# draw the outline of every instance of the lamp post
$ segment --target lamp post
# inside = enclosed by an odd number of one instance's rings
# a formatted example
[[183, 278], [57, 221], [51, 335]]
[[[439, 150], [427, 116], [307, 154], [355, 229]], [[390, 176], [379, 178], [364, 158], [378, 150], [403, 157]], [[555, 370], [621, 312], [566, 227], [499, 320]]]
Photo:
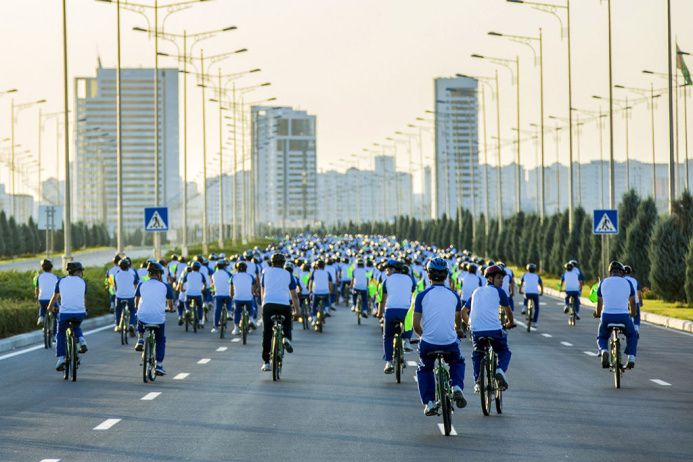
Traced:
[[[533, 51], [535, 58], [539, 60], [540, 74], [540, 129], [541, 151], [541, 192], [540, 196], [541, 200], [540, 220], [543, 223], [545, 215], [545, 192], [544, 169], [544, 155], [545, 151], [544, 136], [544, 100], [543, 77], [543, 41], [542, 30], [540, 27], [538, 37], [511, 35], [494, 32], [489, 32], [488, 35], [508, 38], [513, 41], [527, 46]], [[539, 51], [538, 56], [532, 42], [538, 41], [539, 47]]]
[[555, 177], [556, 185], [556, 213], [560, 213], [560, 165], [559, 158], [560, 160], [559, 137], [559, 132], [561, 129], [559, 126], [559, 121], [557, 117], [550, 115], [549, 114], [548, 119], [556, 120], [555, 130], [556, 152], [556, 179]]
[[72, 261], [71, 246], [71, 212], [70, 183], [69, 126], [69, 109], [68, 86], [68, 70], [67, 47], [67, 17], [66, 0], [62, 0], [63, 46], [63, 80], [64, 102], [65, 150], [65, 172], [64, 211], [64, 247], [63, 264]]
[[[610, 97], [610, 105], [616, 104], [620, 109], [624, 111], [625, 123], [625, 133], [626, 171], [626, 190], [630, 190], [629, 175], [629, 134], [628, 113], [632, 108], [628, 104], [628, 99], [626, 95], [625, 100], [618, 100]], [[610, 184], [610, 194], [615, 194], [615, 186], [611, 182]], [[593, 94], [593, 99], [604, 100], [608, 99]], [[610, 169], [614, 169], [613, 162], [613, 155], [610, 158]], [[614, 175], [610, 175], [610, 181], [613, 182]]]
[[[11, 140], [10, 138], [11, 146], [11, 159], [10, 163], [11, 175], [12, 203], [12, 215], [16, 218], [16, 190], [15, 177], [16, 179], [15, 170], [16, 170], [15, 165], [15, 125], [18, 120], [18, 114], [23, 110], [39, 104], [45, 103], [46, 99], [15, 105], [14, 98], [11, 101]], [[40, 112], [39, 114], [39, 121], [40, 119]]]
[[411, 190], [409, 194], [409, 215], [412, 216], [414, 215], [413, 199], [413, 182], [412, 159], [412, 139], [418, 135], [397, 131], [395, 133], [402, 136], [406, 136], [408, 140], [408, 172], [410, 177], [411, 185]]

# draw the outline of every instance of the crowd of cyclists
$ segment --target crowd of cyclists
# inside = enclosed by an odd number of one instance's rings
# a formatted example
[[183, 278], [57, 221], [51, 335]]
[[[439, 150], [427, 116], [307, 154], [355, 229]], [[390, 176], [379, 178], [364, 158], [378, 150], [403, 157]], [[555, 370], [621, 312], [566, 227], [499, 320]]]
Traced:
[[[479, 367], [484, 352], [478, 338], [490, 339], [499, 360], [495, 378], [503, 391], [508, 388], [507, 372], [511, 357], [506, 331], [515, 327], [513, 295], [517, 289], [524, 299], [522, 314], [527, 310], [527, 300], [534, 300], [532, 327], [538, 328], [540, 309], [539, 299], [545, 292], [536, 264], [529, 263], [519, 280], [506, 265], [453, 247], [443, 248], [412, 241], [399, 242], [393, 237], [369, 236], [322, 237], [301, 235], [291, 239], [287, 238], [265, 248], [249, 249], [240, 254], [185, 257], [172, 254], [170, 261], [149, 259], [135, 269], [129, 257], [117, 255], [106, 275], [116, 333], [126, 324], [130, 336], [140, 333], [136, 350], [142, 351], [144, 326], [156, 324], [156, 375], [164, 375], [165, 337], [165, 313], [178, 311], [177, 326], [195, 318], [198, 330], [210, 324], [212, 334], [219, 330], [221, 311], [226, 307], [234, 324], [232, 335], [239, 335], [240, 314], [245, 308], [253, 330], [263, 325], [262, 371], [270, 371], [271, 317], [277, 314], [284, 316], [283, 326], [285, 351], [292, 353], [292, 322], [308, 315], [308, 324], [320, 333], [341, 302], [363, 318], [378, 317], [382, 328], [384, 373], [393, 374], [393, 340], [397, 326], [403, 322], [404, 351], [413, 352], [412, 337], [416, 332], [420, 359], [417, 372], [418, 387], [425, 415], [436, 415], [432, 351], [446, 350], [454, 399], [459, 409], [465, 406], [464, 387], [465, 360], [460, 351], [460, 340], [470, 333], [473, 347], [472, 359], [475, 390], [478, 394]], [[601, 317], [597, 338], [602, 366], [608, 367], [607, 324], [618, 322], [626, 325], [628, 368], [634, 367], [642, 292], [630, 269], [618, 262], [611, 262], [608, 277], [598, 283], [596, 317]], [[56, 319], [58, 370], [63, 370], [65, 362], [65, 329], [68, 321], [81, 321], [86, 315], [86, 284], [82, 278], [82, 265], [77, 262], [68, 263], [66, 277], [57, 278], [50, 260], [43, 260], [34, 284], [40, 307], [39, 325], [43, 324], [46, 310], [59, 311]], [[565, 290], [565, 312], [572, 298], [577, 319], [584, 280], [577, 261], [565, 263], [560, 289]], [[77, 328], [81, 354], [88, 349], [81, 331]], [[130, 318], [121, 323], [125, 305]]]

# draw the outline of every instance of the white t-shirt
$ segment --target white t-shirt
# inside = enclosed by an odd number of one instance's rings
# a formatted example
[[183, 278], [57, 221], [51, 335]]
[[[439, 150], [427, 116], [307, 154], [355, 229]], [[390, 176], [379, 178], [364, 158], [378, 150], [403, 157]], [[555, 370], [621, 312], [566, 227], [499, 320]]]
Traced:
[[564, 273], [561, 277], [561, 281], [564, 285], [564, 289], [566, 292], [571, 291], [580, 291], [580, 273], [574, 269], [573, 270], [564, 272]]
[[598, 297], [601, 297], [603, 301], [603, 314], [629, 314], [629, 305], [628, 300], [630, 296], [635, 296], [635, 290], [631, 283], [625, 278], [617, 276], [612, 276], [600, 281], [597, 292]]
[[273, 303], [274, 304], [287, 305], [287, 301], [292, 299], [290, 291], [296, 289], [295, 279], [287, 271], [282, 268], [274, 267], [270, 267], [264, 271], [261, 284], [264, 290], [263, 304]]
[[355, 267], [352, 274], [354, 289], [359, 290], [367, 290], [368, 286], [368, 282], [367, 271], [365, 267]]
[[37, 286], [39, 290], [39, 295], [38, 299], [41, 301], [48, 301], [52, 298], [58, 278], [55, 274], [48, 272], [43, 272], [38, 275], [37, 280]]
[[231, 276], [227, 270], [223, 269], [217, 269], [211, 277], [213, 285], [215, 289], [215, 296], [223, 296], [227, 297], [230, 296], [230, 286]]
[[117, 298], [122, 299], [127, 299], [135, 297], [135, 290], [136, 286], [139, 282], [139, 278], [136, 272], [131, 267], [126, 270], [120, 270], [116, 272], [114, 277], [115, 293]]
[[387, 298], [385, 306], [387, 310], [389, 308], [396, 309], [409, 309], [411, 302], [412, 294], [416, 289], [414, 280], [410, 276], [399, 273], [393, 273], [383, 282], [383, 294], [387, 294]]
[[525, 273], [521, 279], [524, 293], [531, 295], [540, 293], [539, 285], [543, 285], [542, 279], [538, 274], [534, 273]]
[[251, 301], [253, 297], [252, 287], [256, 284], [254, 277], [249, 274], [245, 272], [241, 272], [236, 274], [232, 278], [232, 282], [234, 289], [234, 300], [243, 301]]
[[642, 289], [641, 288], [639, 283], [636, 279], [629, 275], [625, 275], [624, 278], [628, 280], [632, 285], [635, 291], [635, 295], [636, 303], [640, 305], [642, 305], [642, 299], [639, 298], [637, 292]]
[[488, 285], [479, 288], [472, 294], [470, 312], [470, 325], [473, 332], [492, 331], [503, 329], [499, 319], [499, 306], [509, 306], [508, 297], [502, 289], [492, 285]]
[[476, 289], [482, 286], [482, 279], [479, 275], [470, 273], [466, 273], [465, 277], [462, 280], [462, 298], [465, 302], [469, 300]]
[[205, 280], [203, 274], [197, 271], [193, 271], [186, 274], [183, 280], [185, 284], [186, 296], [200, 296], [202, 292], [203, 287]]
[[154, 279], [150, 279], [138, 285], [135, 293], [135, 297], [141, 297], [137, 313], [137, 319], [144, 324], [165, 324], [166, 300], [173, 300], [173, 292], [171, 288], [167, 283]]
[[327, 271], [330, 275], [332, 279], [332, 282], [335, 283], [337, 282], [337, 266], [333, 264], [334, 265], [326, 265], [325, 267], [325, 271]]
[[310, 280], [313, 281], [312, 288], [312, 292], [317, 295], [326, 295], [330, 293], [329, 286], [329, 282], [334, 282], [334, 280], [329, 272], [325, 269], [315, 269], [312, 274]]
[[77, 276], [67, 276], [58, 280], [55, 286], [54, 293], [60, 294], [60, 313], [82, 314], [86, 312], [85, 303], [85, 296], [87, 292], [87, 284], [83, 279]]
[[433, 345], [448, 345], [457, 342], [457, 335], [455, 329], [455, 313], [460, 311], [462, 306], [460, 298], [454, 291], [441, 285], [434, 285], [416, 296], [414, 308], [414, 313], [421, 313], [423, 322], [423, 332], [421, 340]]

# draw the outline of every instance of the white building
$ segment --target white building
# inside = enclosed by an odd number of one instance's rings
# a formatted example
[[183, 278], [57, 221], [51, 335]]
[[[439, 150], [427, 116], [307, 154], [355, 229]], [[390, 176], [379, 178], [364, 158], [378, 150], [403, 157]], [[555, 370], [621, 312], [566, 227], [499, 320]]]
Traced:
[[[95, 77], [75, 77], [75, 159], [73, 169], [73, 220], [82, 220], [90, 224], [106, 222], [111, 230], [115, 230], [117, 223], [116, 113], [116, 70], [98, 67]], [[122, 195], [124, 228], [127, 233], [143, 228], [143, 208], [155, 206], [155, 110], [154, 69], [121, 69], [122, 107]], [[158, 69], [158, 139], [160, 184], [159, 193], [159, 206], [166, 206], [180, 195], [179, 170], [178, 69]], [[176, 226], [180, 219], [179, 210], [169, 210], [170, 227]]]

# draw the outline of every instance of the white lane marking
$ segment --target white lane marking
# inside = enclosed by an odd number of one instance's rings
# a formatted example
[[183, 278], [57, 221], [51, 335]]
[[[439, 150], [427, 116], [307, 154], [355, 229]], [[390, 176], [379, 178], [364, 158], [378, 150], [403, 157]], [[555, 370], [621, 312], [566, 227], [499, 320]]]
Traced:
[[215, 350], [218, 352], [223, 352], [228, 350], [228, 347], [220, 347]]
[[179, 373], [179, 374], [172, 378], [175, 380], [182, 380], [186, 378], [191, 374], [189, 373]]
[[[442, 423], [439, 423], [437, 424], [441, 433], [441, 434], [445, 435], [444, 426]], [[451, 436], [457, 436], [457, 433], [453, 426], [451, 425], [450, 437]]]
[[541, 335], [547, 338], [551, 338], [553, 336], [550, 334], [546, 333], [542, 333]]
[[598, 355], [597, 353], [590, 351], [584, 351], [584, 354], [594, 357], [597, 357]]
[[241, 339], [239, 338], [235, 338], [231, 340], [231, 342], [236, 343], [241, 341]]
[[515, 319], [515, 324], [516, 324], [525, 328], [527, 327], [527, 324], [524, 323], [520, 321], [516, 320]]
[[107, 430], [114, 426], [116, 424], [122, 420], [120, 419], [107, 419], [96, 427], [94, 427], [94, 430]]
[[62, 459], [43, 459], [39, 462], [58, 462]]
[[565, 307], [565, 306], [564, 302], [556, 302], [557, 307], [558, 306], [562, 306]]
[[153, 400], [160, 395], [161, 395], [161, 392], [150, 392], [142, 398], [140, 399], [143, 400]]
[[661, 380], [657, 379], [651, 379], [651, 381], [657, 384], [664, 386], [671, 386], [671, 384]]
[[[10, 353], [0, 356], [0, 360], [8, 359], [9, 358], [23, 354], [33, 351], [44, 349], [44, 345], [37, 345], [32, 347], [24, 349], [20, 351]], [[88, 335], [114, 327], [110, 324], [90, 331], [83, 332], [84, 336]]]
[[413, 367], [417, 367], [418, 365], [419, 364], [415, 361], [411, 361], [411, 360], [406, 362], [407, 365]]
[[562, 345], [570, 347], [574, 345], [568, 342], [562, 341], [564, 342], [560, 342]]
[[204, 358], [197, 362], [197, 364], [206, 364], [210, 362], [212, 360], [209, 358]]
[[540, 306], [544, 306], [548, 304], [544, 302], [540, 302]]

